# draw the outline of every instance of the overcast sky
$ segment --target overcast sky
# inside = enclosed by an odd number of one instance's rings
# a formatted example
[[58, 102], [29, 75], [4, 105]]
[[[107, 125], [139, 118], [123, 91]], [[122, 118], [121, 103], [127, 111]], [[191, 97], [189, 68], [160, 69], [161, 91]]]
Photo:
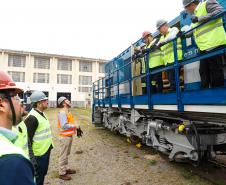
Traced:
[[133, 42], [137, 40], [141, 37], [141, 33], [145, 30], [155, 31], [155, 22], [160, 18], [171, 20], [183, 10], [182, 4], [182, 0], [132, 0], [128, 1], [124, 0], [0, 0], [0, 28], [0, 49], [6, 49], [21, 50], [39, 52], [79, 56], [106, 59], [112, 59], [129, 46]]

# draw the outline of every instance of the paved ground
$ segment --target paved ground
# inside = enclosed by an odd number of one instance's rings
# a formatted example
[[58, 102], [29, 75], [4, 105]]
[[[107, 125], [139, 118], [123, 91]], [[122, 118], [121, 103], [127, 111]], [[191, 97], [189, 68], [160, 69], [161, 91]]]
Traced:
[[[73, 110], [74, 115], [76, 115], [76, 119], [80, 124], [84, 132], [84, 138], [79, 138], [75, 137], [73, 143], [71, 154], [69, 158], [70, 159], [71, 167], [77, 170], [77, 174], [72, 176], [73, 180], [66, 182], [58, 179], [58, 153], [57, 122], [56, 118], [57, 112], [56, 108], [47, 112], [52, 126], [54, 137], [55, 147], [52, 152], [50, 165], [47, 180], [48, 184], [55, 185], [62, 185], [66, 184], [71, 185], [188, 185], [192, 184], [199, 185], [209, 185], [209, 183], [195, 175], [190, 171], [184, 168], [183, 166], [167, 161], [167, 158], [157, 154], [151, 149], [144, 147], [140, 149], [126, 142], [126, 138], [104, 129], [94, 127], [91, 123], [91, 118], [90, 111], [84, 110]], [[79, 155], [77, 151], [82, 151]]]

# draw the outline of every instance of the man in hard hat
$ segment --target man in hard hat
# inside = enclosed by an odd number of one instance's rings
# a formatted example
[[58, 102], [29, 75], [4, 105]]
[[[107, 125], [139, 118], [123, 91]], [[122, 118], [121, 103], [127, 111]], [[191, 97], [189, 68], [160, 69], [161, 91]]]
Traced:
[[[197, 45], [201, 53], [206, 53], [214, 49], [219, 48], [226, 45], [226, 35], [223, 24], [222, 18], [218, 18], [205, 24], [194, 30], [194, 37]], [[199, 68], [201, 79], [201, 87], [204, 88], [215, 87], [219, 87], [224, 85], [224, 74], [222, 65], [222, 61], [225, 60], [225, 54], [214, 56], [206, 59], [200, 60], [200, 70]], [[193, 28], [199, 25], [200, 23], [209, 21], [211, 18], [224, 11], [223, 7], [215, 0], [209, 0], [201, 2], [197, 0], [183, 0], [183, 5], [187, 12], [192, 13], [192, 26]]]
[[70, 169], [68, 166], [68, 157], [70, 153], [73, 137], [73, 135], [77, 132], [78, 137], [82, 136], [82, 132], [79, 125], [75, 123], [74, 118], [72, 114], [69, 110], [70, 106], [71, 108], [71, 104], [70, 102], [67, 98], [62, 96], [63, 97], [59, 97], [58, 102], [59, 107], [61, 108], [59, 112], [58, 113], [58, 127], [60, 131], [59, 134], [60, 145], [59, 164], [59, 178], [63, 180], [71, 180], [71, 178], [70, 174], [75, 174], [77, 170]]
[[[174, 27], [170, 28], [167, 21], [162, 19], [157, 21], [156, 26], [157, 30], [161, 33], [161, 37], [157, 45], [160, 47], [163, 54], [163, 60], [165, 65], [171, 65], [173, 64], [175, 60], [174, 55], [174, 51], [173, 42], [169, 42], [173, 39], [176, 38], [178, 33], [179, 33], [179, 29], [176, 27]], [[169, 69], [171, 70], [167, 70], [167, 73], [168, 79], [170, 83], [170, 87], [172, 91], [175, 91], [176, 87], [175, 86], [175, 70], [173, 69]], [[178, 38], [177, 41], [177, 53], [178, 61], [182, 60], [182, 50], [181, 39]]]
[[30, 97], [32, 105], [33, 103], [33, 108], [29, 113], [27, 117], [24, 121], [26, 125], [28, 133], [28, 138], [31, 145], [29, 149], [31, 154], [29, 155], [34, 155], [35, 158], [37, 163], [38, 171], [38, 177], [36, 178], [37, 184], [38, 185], [43, 185], [45, 177], [47, 173], [48, 169], [50, 154], [52, 147], [53, 149], [52, 135], [49, 121], [47, 117], [44, 113], [44, 112], [48, 107], [48, 99], [44, 93], [40, 91], [34, 91]]
[[21, 116], [22, 112], [20, 102], [17, 96], [17, 94], [22, 92], [22, 90], [16, 86], [16, 85], [9, 76], [9, 75], [2, 71], [0, 71], [0, 184], [7, 185], [21, 184], [26, 185], [35, 185], [34, 180], [34, 173], [33, 168], [31, 163], [22, 149], [14, 145], [15, 140], [17, 139], [17, 135], [12, 131], [12, 126], [16, 126], [21, 120]]
[[[157, 42], [158, 42], [156, 38], [155, 40], [152, 35], [149, 31], [144, 31], [142, 34], [142, 38], [146, 44], [146, 49], [148, 49], [150, 50], [149, 57], [148, 62], [149, 60], [149, 67], [151, 71], [158, 69], [164, 66], [163, 57], [161, 50], [156, 46]], [[152, 92], [156, 92], [158, 93], [162, 92], [163, 88], [162, 73], [162, 72], [159, 73], [151, 75], [152, 91]]]

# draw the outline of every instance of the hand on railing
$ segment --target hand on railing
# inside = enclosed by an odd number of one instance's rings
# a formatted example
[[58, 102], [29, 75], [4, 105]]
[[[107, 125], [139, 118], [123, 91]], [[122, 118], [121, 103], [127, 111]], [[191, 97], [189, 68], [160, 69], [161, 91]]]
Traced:
[[163, 41], [156, 44], [157, 49], [158, 48], [160, 48], [164, 45], [168, 43], [169, 42], [165, 42]]
[[[211, 19], [207, 21], [202, 22], [195, 27], [194, 27], [191, 29], [183, 33], [185, 35], [189, 34], [190, 33], [194, 31], [192, 30], [194, 30], [209, 22], [218, 18], [223, 17], [224, 14], [225, 16], [226, 12], [226, 11], [224, 11], [215, 16], [211, 17]], [[192, 16], [192, 18], [191, 18], [193, 23], [197, 23], [199, 20], [200, 19], [196, 16]]]
[[148, 48], [147, 48], [142, 50], [142, 54], [145, 54], [150, 52], [152, 50]]
[[191, 21], [192, 19], [192, 23], [196, 23], [200, 21], [199, 20], [197, 16], [193, 15], [192, 14]]
[[[173, 39], [168, 41], [166, 44], [175, 40], [180, 37], [181, 38], [186, 38], [191, 36], [194, 30], [211, 21], [221, 17], [226, 14], [226, 11], [223, 12], [217, 15], [212, 17], [210, 20], [202, 22], [195, 27], [192, 28], [188, 30], [184, 31], [178, 33], [176, 38]], [[198, 17], [194, 15], [193, 14], [191, 18], [192, 22], [192, 23], [196, 23], [199, 22], [199, 17]]]
[[176, 36], [182, 38], [186, 37], [185, 36], [183, 31], [179, 31]]

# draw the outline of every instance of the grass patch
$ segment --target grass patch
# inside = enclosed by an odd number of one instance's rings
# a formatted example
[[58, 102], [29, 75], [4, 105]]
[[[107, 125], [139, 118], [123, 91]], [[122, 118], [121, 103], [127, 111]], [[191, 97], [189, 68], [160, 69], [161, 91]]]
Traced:
[[153, 166], [157, 164], [157, 161], [153, 159], [151, 160], [149, 160], [149, 165]]
[[136, 159], [140, 157], [135, 153], [133, 153], [132, 156], [133, 159]]
[[194, 176], [190, 170], [183, 169], [182, 171], [181, 169], [181, 174], [185, 179], [189, 179], [193, 177]]
[[181, 174], [185, 179], [190, 181], [190, 182], [195, 184], [196, 183], [200, 183], [200, 179], [201, 181], [200, 177], [194, 174], [193, 173], [191, 170], [185, 169], [181, 169]]
[[73, 111], [71, 112], [76, 112], [76, 113], [84, 116], [91, 117], [91, 112], [92, 114], [91, 109], [85, 109], [79, 108], [81, 109], [76, 108], [71, 110]]

